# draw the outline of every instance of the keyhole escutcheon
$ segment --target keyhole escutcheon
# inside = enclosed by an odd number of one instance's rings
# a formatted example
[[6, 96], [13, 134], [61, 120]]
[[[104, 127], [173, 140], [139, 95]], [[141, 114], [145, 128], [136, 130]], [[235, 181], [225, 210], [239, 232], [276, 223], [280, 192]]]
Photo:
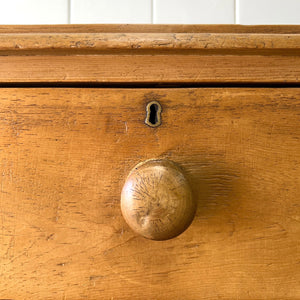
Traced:
[[161, 125], [161, 111], [162, 111], [160, 103], [156, 101], [152, 101], [148, 103], [146, 107], [146, 117], [145, 122], [148, 126], [153, 127], [159, 127], [157, 126]]

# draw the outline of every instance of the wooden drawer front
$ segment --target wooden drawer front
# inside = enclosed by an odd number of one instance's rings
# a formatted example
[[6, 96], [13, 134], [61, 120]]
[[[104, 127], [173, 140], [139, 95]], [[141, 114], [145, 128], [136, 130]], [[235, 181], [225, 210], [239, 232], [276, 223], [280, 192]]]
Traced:
[[[221, 298], [232, 299], [300, 299], [299, 199], [300, 195], [300, 88], [288, 88], [109, 89], [69, 88], [2, 88], [1, 92], [0, 129], [1, 188], [0, 199], [0, 298], [73, 299], [211, 299]], [[122, 217], [120, 207], [120, 194], [125, 178], [132, 167], [142, 160], [159, 157], [173, 160], [184, 168], [198, 204], [196, 216], [190, 227], [177, 238], [161, 242], [144, 239], [131, 231]], [[144, 124], [146, 104], [153, 100], [159, 101], [162, 107], [162, 124], [155, 129]]]

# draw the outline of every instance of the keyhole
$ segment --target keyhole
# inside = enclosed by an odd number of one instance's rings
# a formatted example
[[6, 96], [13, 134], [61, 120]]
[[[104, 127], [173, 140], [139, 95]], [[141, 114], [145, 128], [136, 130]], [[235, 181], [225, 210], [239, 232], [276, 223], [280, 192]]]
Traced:
[[158, 127], [161, 123], [161, 106], [159, 102], [155, 101], [152, 101], [148, 103], [146, 107], [146, 116], [145, 123], [149, 126], [154, 127]]
[[151, 104], [150, 109], [150, 113], [149, 122], [153, 125], [155, 125], [156, 124], [158, 120], [157, 116], [158, 106], [157, 104]]

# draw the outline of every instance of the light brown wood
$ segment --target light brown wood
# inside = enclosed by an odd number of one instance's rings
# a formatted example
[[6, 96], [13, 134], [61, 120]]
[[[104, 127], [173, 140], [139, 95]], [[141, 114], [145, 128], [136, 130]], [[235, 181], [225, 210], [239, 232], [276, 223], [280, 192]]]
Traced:
[[[177, 89], [2, 88], [0, 95], [0, 157], [1, 161], [0, 218], [0, 294], [3, 299], [220, 299], [300, 299], [300, 242], [299, 208], [300, 186], [300, 88], [201, 88]], [[134, 233], [125, 223], [120, 210], [120, 194], [127, 175], [137, 163], [152, 158], [170, 159], [184, 168], [198, 206], [194, 221], [184, 233], [174, 239], [158, 242], [145, 239]], [[146, 104], [154, 99], [162, 105], [162, 125], [154, 129], [144, 124]]]
[[115, 33], [36, 33], [16, 34], [4, 33], [0, 35], [0, 54], [5, 55], [8, 53], [15, 54], [20, 54], [27, 53], [39, 55], [51, 52], [54, 53], [80, 54], [91, 53], [93, 54], [105, 51], [117, 51], [118, 54], [123, 51], [126, 53], [138, 53], [143, 51], [147, 51], [153, 53], [168, 52], [175, 52], [198, 51], [210, 53], [214, 51], [220, 54], [229, 53], [244, 53], [265, 54], [267, 53], [276, 54], [278, 50], [281, 55], [296, 54], [300, 54], [300, 34], [270, 34], [248, 33], [231, 34], [221, 33]]
[[207, 25], [203, 24], [199, 25], [190, 25], [182, 24], [178, 25], [174, 24], [170, 25], [164, 24], [165, 25], [155, 24], [74, 24], [70, 25], [0, 25], [0, 33], [55, 33], [53, 32], [62, 33], [125, 33], [159, 33], [157, 32], [166, 33], [212, 33], [262, 33], [266, 34], [270, 33], [289, 34], [300, 34], [300, 27], [296, 25], [232, 25], [228, 24], [224, 25], [219, 24], [217, 25]]
[[[168, 25], [62, 25], [58, 26], [0, 26], [0, 167], [0, 299], [281, 299], [300, 299], [300, 202], [300, 88], [300, 26]], [[194, 220], [187, 230], [175, 238], [159, 242], [145, 239], [130, 229], [121, 214], [121, 192], [127, 176], [136, 165], [151, 158], [161, 161], [172, 161], [179, 166], [191, 188], [197, 207]], [[153, 101], [161, 106], [159, 127], [147, 126], [147, 105]], [[89, 88], [93, 85], [110, 88]], [[152, 88], [156, 86], [181, 88]]]
[[144, 237], [155, 240], [165, 240], [173, 238], [179, 235], [189, 226], [195, 216], [196, 204], [193, 198], [191, 188], [180, 167], [170, 160], [152, 159], [140, 163], [132, 169], [125, 182], [121, 196], [121, 205], [122, 213], [128, 225], [136, 232]]
[[234, 56], [214, 55], [210, 56], [192, 55], [152, 55], [83, 55], [81, 56], [34, 56], [30, 57], [16, 56], [0, 56], [0, 85], [20, 83], [46, 85], [51, 84], [108, 84], [136, 84], [205, 84], [210, 83], [214, 84], [235, 83], [256, 83], [299, 84], [300, 76], [300, 56]]
[[72, 25], [51, 27], [39, 26], [0, 26], [0, 85], [24, 83], [33, 84], [78, 84], [82, 83], [97, 84], [175, 84], [204, 83], [219, 84], [230, 83], [234, 84], [263, 83], [299, 84], [300, 72], [300, 26], [215, 26], [179, 25], [175, 26], [147, 25], [140, 26], [128, 25], [93, 25], [81, 26]]

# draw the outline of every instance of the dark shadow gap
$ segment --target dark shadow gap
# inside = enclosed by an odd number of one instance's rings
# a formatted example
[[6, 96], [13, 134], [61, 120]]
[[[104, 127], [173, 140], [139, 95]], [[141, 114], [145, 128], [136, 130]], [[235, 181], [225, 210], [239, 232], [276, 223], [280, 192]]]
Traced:
[[56, 88], [125, 88], [131, 88], [137, 89], [142, 88], [207, 88], [270, 88], [300, 88], [300, 82], [287, 83], [281, 82], [276, 83], [272, 82], [268, 83], [263, 82], [255, 83], [246, 83], [244, 82], [240, 83], [236, 82], [226, 83], [208, 83], [210, 82], [202, 83], [144, 83], [138, 82], [132, 83], [123, 83], [111, 82], [107, 83], [87, 82], [72, 82], [68, 83], [62, 82], [18, 82], [20, 83], [12, 82], [1, 82], [0, 85], [1, 88], [47, 88], [51, 87]]

